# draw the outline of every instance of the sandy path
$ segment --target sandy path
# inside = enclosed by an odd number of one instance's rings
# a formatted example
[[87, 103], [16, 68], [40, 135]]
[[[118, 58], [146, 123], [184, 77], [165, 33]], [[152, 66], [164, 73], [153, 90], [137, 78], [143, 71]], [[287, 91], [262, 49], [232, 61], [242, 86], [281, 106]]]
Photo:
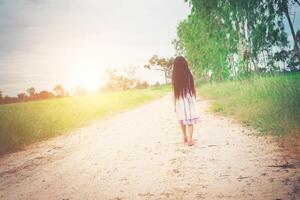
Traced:
[[182, 146], [179, 128], [175, 122], [175, 117], [171, 105], [170, 95], [133, 110], [119, 114], [109, 119], [94, 123], [90, 126], [78, 129], [71, 134], [62, 136], [31, 146], [27, 150], [4, 156], [0, 160], [0, 199], [51, 199], [55, 200], [70, 199], [196, 199], [300, 199], [300, 159], [296, 156], [300, 151], [297, 145], [296, 154], [285, 153], [276, 143], [268, 139], [254, 137], [251, 131], [224, 117], [216, 116], [206, 111], [208, 106], [208, 101], [198, 101], [198, 108], [202, 118], [201, 124], [197, 125], [195, 134], [196, 144], [192, 147]]

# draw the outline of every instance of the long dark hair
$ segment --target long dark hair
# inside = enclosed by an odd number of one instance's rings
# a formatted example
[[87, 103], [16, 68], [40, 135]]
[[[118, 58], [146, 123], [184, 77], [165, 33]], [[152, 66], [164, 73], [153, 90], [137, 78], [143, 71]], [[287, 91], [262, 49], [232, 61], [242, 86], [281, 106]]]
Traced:
[[175, 58], [174, 63], [172, 77], [172, 83], [174, 91], [175, 97], [177, 100], [180, 96], [183, 97], [188, 93], [189, 93], [192, 95], [196, 96], [195, 88], [194, 84], [194, 80], [192, 75], [188, 67], [187, 61], [186, 61], [184, 57], [180, 56], [179, 56]]

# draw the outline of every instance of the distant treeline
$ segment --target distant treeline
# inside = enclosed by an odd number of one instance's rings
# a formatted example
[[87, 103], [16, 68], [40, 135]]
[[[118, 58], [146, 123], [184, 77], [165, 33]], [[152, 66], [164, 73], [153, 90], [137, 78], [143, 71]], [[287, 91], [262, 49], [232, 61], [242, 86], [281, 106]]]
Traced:
[[58, 84], [53, 89], [55, 93], [48, 91], [44, 90], [39, 92], [38, 93], [34, 87], [31, 87], [26, 90], [26, 92], [22, 92], [20, 93], [15, 97], [7, 96], [9, 95], [3, 96], [2, 91], [0, 91], [0, 104], [6, 104], [11, 103], [24, 102], [29, 101], [46, 99], [57, 98], [67, 96], [69, 96], [69, 93], [65, 91], [65, 90], [62, 86]]
[[[173, 42], [178, 54], [185, 55], [192, 69], [198, 80], [222, 80], [238, 78], [261, 73], [290, 71], [299, 71], [300, 55], [300, 30], [295, 30], [294, 20], [299, 13], [292, 11], [300, 8], [300, 0], [225, 0], [184, 0], [191, 6], [191, 12], [187, 19], [180, 22], [177, 28], [177, 37]], [[287, 32], [291, 32], [291, 42]]]
[[[146, 81], [141, 81], [135, 78], [135, 74], [138, 67], [130, 66], [128, 67], [122, 69], [124, 70], [116, 69], [109, 69], [105, 71], [106, 79], [106, 84], [101, 87], [99, 85], [99, 90], [96, 92], [110, 92], [123, 91], [133, 89], [144, 89], [150, 86]], [[58, 84], [53, 88], [53, 92], [49, 91], [43, 90], [39, 92], [36, 91], [35, 87], [30, 87], [24, 92], [17, 94], [17, 96], [13, 97], [7, 95], [3, 95], [2, 91], [0, 91], [0, 104], [5, 104], [23, 102], [38, 100], [57, 98], [65, 97], [70, 96], [83, 96], [89, 94], [89, 91], [85, 88], [80, 86], [76, 87], [73, 93], [71, 95], [62, 85]], [[158, 87], [161, 83], [157, 82], [153, 85]]]

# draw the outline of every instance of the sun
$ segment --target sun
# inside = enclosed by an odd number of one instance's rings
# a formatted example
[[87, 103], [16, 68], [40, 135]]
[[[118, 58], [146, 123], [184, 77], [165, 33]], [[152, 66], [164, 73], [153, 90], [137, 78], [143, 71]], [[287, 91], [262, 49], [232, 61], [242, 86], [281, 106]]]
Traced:
[[91, 73], [84, 73], [79, 76], [79, 80], [78, 82], [79, 86], [83, 87], [84, 88], [90, 92], [95, 92], [99, 89], [100, 85], [101, 82], [99, 77], [95, 74]]
[[98, 53], [92, 48], [85, 47], [78, 49], [72, 49], [71, 53], [70, 53], [68, 65], [70, 70], [69, 72], [70, 79], [74, 88], [78, 87], [78, 86], [83, 88], [89, 92], [97, 92], [99, 89], [104, 83], [105, 76], [104, 71], [103, 64], [99, 57]]

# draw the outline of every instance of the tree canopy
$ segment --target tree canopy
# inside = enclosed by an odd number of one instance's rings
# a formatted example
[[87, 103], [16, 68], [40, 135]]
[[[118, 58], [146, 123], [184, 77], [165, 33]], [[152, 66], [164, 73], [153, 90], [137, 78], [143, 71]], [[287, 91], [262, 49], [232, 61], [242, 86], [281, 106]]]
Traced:
[[[292, 6], [300, 6], [299, 1], [295, 0], [253, 0], [249, 1], [241, 0], [185, 0], [191, 6], [191, 12], [187, 19], [180, 22], [177, 28], [177, 37], [173, 42], [178, 54], [184, 54], [189, 62], [190, 66], [199, 79], [221, 80], [248, 75], [254, 73], [258, 73], [268, 71], [279, 71], [286, 70], [290, 71], [299, 70], [300, 57], [299, 46], [300, 36], [300, 31], [295, 30], [294, 26], [290, 17]], [[289, 41], [287, 32], [288, 28], [291, 32], [293, 37], [293, 41]], [[289, 27], [284, 27], [286, 21]]]

